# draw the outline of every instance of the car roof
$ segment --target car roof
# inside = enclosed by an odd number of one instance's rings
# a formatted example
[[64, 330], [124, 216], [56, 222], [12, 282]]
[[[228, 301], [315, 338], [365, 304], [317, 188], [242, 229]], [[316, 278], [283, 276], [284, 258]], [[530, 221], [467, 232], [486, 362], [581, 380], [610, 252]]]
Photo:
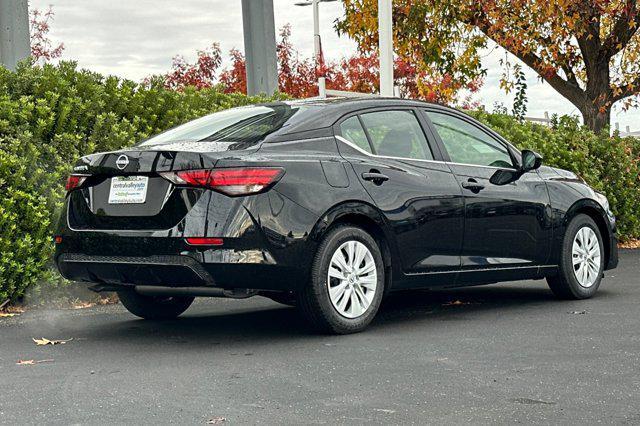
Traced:
[[441, 105], [422, 101], [397, 98], [392, 98], [372, 96], [362, 96], [364, 97], [314, 98], [266, 103], [259, 105], [268, 106], [287, 105], [291, 107], [308, 107], [309, 110], [304, 114], [304, 118], [296, 121], [296, 123], [286, 127], [277, 132], [278, 140], [280, 136], [288, 135], [331, 127], [343, 116], [357, 111], [373, 108], [398, 107], [429, 107], [446, 110], [455, 111], [454, 109]]
[[350, 97], [322, 98], [313, 98], [284, 101], [290, 105], [311, 105], [325, 108], [336, 111], [345, 111], [379, 107], [404, 106], [424, 107], [429, 106], [433, 106], [439, 108], [449, 108], [441, 105], [418, 100], [414, 100], [391, 97], [382, 97], [371, 95], [372, 96]]

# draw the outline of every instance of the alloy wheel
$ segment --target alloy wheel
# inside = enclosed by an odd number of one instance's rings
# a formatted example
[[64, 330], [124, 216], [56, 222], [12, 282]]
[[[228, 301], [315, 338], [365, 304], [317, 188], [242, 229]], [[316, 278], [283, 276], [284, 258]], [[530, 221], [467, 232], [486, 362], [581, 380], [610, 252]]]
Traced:
[[588, 288], [595, 284], [601, 271], [601, 250], [597, 235], [591, 227], [585, 226], [578, 230], [574, 238], [572, 249], [572, 262], [575, 276], [581, 287]]
[[352, 319], [362, 316], [371, 305], [378, 287], [378, 278], [376, 264], [371, 252], [361, 241], [351, 240], [339, 246], [332, 256], [329, 266], [327, 280], [327, 287], [332, 305], [340, 315]]

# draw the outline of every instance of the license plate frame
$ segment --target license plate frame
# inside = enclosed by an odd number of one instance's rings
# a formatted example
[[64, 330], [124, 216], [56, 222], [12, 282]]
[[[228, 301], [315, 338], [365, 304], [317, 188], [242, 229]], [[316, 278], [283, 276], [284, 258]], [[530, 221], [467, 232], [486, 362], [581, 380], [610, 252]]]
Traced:
[[111, 178], [108, 202], [108, 204], [144, 204], [146, 201], [146, 197], [149, 184], [149, 176], [115, 176]]

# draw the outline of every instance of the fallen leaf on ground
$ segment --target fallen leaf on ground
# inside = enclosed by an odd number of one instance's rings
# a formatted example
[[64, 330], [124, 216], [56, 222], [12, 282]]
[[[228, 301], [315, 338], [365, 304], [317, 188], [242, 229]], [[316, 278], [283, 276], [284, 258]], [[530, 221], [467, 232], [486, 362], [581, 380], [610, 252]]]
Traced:
[[374, 408], [374, 411], [376, 411], [388, 414], [392, 414], [396, 412], [395, 410], [388, 409]]
[[53, 359], [46, 359], [44, 360], [18, 360], [17, 365], [33, 365], [41, 363], [51, 362], [55, 362], [54, 361]]
[[32, 339], [36, 345], [40, 346], [49, 345], [54, 345], [65, 344], [68, 342], [72, 341], [74, 339], [58, 340], [51, 340], [44, 338], [38, 339], [32, 338]]
[[443, 304], [443, 306], [458, 306], [469, 305], [472, 303], [468, 302], [463, 302], [459, 300], [454, 300], [456, 301], [453, 301]]
[[227, 421], [225, 417], [219, 416], [215, 417], [214, 417], [208, 420], [207, 424], [221, 424], [226, 422]]
[[0, 312], [0, 318], [12, 317], [17, 315], [19, 314], [11, 313], [6, 313]]
[[556, 405], [556, 402], [540, 400], [536, 399], [526, 398], [514, 398], [509, 401], [521, 404], [530, 405], [534, 405], [538, 404], [545, 405]]
[[640, 248], [640, 239], [636, 239], [634, 240], [629, 240], [623, 243], [619, 243], [619, 247], [625, 249], [636, 249]]
[[92, 307], [96, 305], [95, 303], [91, 302], [77, 302], [72, 305], [72, 309], [83, 309]]

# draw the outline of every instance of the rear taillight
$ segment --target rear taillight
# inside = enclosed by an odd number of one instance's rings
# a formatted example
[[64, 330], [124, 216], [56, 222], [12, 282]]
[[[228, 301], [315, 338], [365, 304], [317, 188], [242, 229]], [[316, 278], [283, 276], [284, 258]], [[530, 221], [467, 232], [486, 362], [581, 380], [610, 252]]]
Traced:
[[88, 176], [82, 175], [77, 175], [73, 174], [68, 177], [68, 178], [65, 185], [65, 188], [67, 192], [71, 191], [79, 187], [86, 181], [87, 177]]
[[201, 187], [215, 190], [231, 196], [246, 195], [258, 193], [266, 189], [275, 183], [283, 176], [284, 172], [283, 168], [269, 167], [248, 167], [244, 168], [225, 168], [206, 170], [187, 170], [175, 172], [169, 172], [161, 173], [162, 176], [177, 185]]

